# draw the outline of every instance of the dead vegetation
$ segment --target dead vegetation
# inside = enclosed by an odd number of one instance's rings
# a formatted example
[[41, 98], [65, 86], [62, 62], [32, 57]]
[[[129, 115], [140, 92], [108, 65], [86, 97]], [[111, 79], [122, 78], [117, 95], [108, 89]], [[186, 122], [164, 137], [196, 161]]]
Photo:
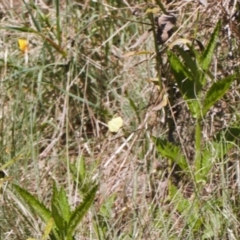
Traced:
[[[73, 208], [81, 201], [81, 195], [76, 194], [78, 186], [71, 178], [69, 165], [73, 163], [77, 169], [82, 160], [86, 166], [86, 181], [95, 180], [99, 181], [99, 188], [92, 211], [85, 218], [79, 230], [77, 239], [235, 239], [240, 235], [239, 210], [239, 147], [238, 140], [234, 139], [235, 146], [228, 151], [222, 150], [223, 157], [207, 159], [213, 163], [200, 188], [196, 188], [194, 177], [195, 137], [196, 119], [192, 116], [186, 101], [180, 92], [170, 68], [167, 50], [171, 49], [175, 41], [180, 39], [181, 44], [189, 43], [199, 53], [203, 52], [209, 41], [219, 20], [222, 24], [217, 44], [207, 79], [208, 83], [202, 92], [206, 92], [212, 83], [236, 73], [236, 78], [228, 92], [213, 106], [202, 121], [202, 152], [211, 148], [213, 152], [217, 152], [213, 140], [220, 131], [239, 125], [239, 42], [240, 38], [239, 15], [240, 2], [236, 0], [208, 1], [162, 1], [140, 2], [136, 5], [133, 1], [110, 1], [66, 1], [66, 6], [56, 7], [57, 0], [53, 6], [32, 1], [28, 4], [22, 3], [24, 14], [19, 15], [17, 7], [4, 12], [0, 25], [2, 33], [1, 39], [0, 132], [1, 165], [11, 179], [8, 183], [16, 182], [32, 193], [49, 207], [52, 188], [52, 179], [56, 180], [60, 186], [64, 186]], [[30, 236], [38, 239], [43, 231], [43, 226], [37, 219], [28, 231], [28, 224], [21, 214], [16, 220], [20, 229], [15, 228], [15, 219], [19, 211], [15, 204], [7, 203], [14, 197], [6, 189], [0, 213], [2, 220], [0, 231], [3, 239], [25, 239]], [[186, 158], [191, 170], [192, 178], [175, 163], [159, 153], [152, 137], [159, 137], [181, 149], [181, 155]], [[124, 119], [124, 126], [115, 134], [108, 131], [107, 124], [116, 114]], [[24, 56], [17, 47], [18, 38], [28, 38], [29, 50]], [[169, 184], [175, 187], [182, 195], [171, 196]], [[1, 2], [6, 10], [5, 2]], [[169, 98], [164, 102], [164, 96]]]

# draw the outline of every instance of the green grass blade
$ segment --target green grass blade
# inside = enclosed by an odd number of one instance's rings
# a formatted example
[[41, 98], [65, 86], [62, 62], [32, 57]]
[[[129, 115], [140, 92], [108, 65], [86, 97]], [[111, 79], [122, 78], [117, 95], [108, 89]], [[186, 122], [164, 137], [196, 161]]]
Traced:
[[29, 33], [33, 33], [39, 36], [51, 46], [58, 52], [64, 56], [65, 58], [67, 55], [67, 53], [63, 50], [61, 46], [56, 43], [51, 39], [50, 38], [45, 36], [45, 34], [42, 34], [42, 33], [35, 30], [31, 28], [27, 27], [19, 27], [11, 26], [7, 26], [5, 27], [0, 27], [0, 29], [4, 29], [14, 31], [24, 32]]
[[95, 185], [89, 192], [86, 196], [81, 204], [76, 208], [72, 214], [69, 224], [68, 229], [67, 238], [68, 240], [72, 239], [74, 232], [82, 219], [88, 210], [91, 206], [94, 200], [94, 198], [98, 188], [98, 185]]
[[[35, 26], [39, 33], [40, 31], [41, 33], [41, 26], [39, 22], [34, 16], [32, 13], [31, 9], [28, 3], [27, 4], [25, 0], [23, 0], [24, 3], [28, 11], [29, 15], [30, 15], [33, 22]], [[36, 8], [36, 6], [33, 7]], [[31, 4], [33, 4], [32, 2]]]
[[172, 184], [169, 188], [170, 196], [170, 197], [172, 201], [179, 213], [186, 217], [188, 225], [195, 231], [199, 230], [202, 224], [202, 220], [203, 219], [199, 218], [199, 212], [200, 208], [199, 205], [199, 201], [197, 201], [197, 198], [195, 201], [185, 198], [179, 189], [177, 189], [177, 187], [173, 185]]
[[61, 46], [62, 42], [61, 40], [62, 36], [61, 38], [62, 34], [60, 16], [60, 4], [59, 0], [55, 0], [56, 16], [57, 33], [57, 37], [59, 46]]
[[131, 97], [128, 96], [129, 103], [132, 108], [134, 111], [136, 115], [139, 122], [141, 122], [141, 120], [139, 114], [139, 109], [138, 108]]

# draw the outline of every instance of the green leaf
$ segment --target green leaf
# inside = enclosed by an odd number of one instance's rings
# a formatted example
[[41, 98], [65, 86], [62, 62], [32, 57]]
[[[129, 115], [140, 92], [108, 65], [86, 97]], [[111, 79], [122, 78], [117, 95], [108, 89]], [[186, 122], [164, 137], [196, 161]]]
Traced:
[[212, 167], [215, 162], [215, 160], [225, 156], [230, 149], [234, 146], [233, 144], [229, 142], [223, 141], [215, 142], [217, 141], [212, 141], [202, 152], [202, 164], [201, 175], [201, 179], [206, 180], [207, 180], [207, 177]]
[[129, 103], [130, 105], [134, 111], [136, 115], [139, 122], [141, 122], [139, 114], [139, 110], [134, 101], [131, 97], [128, 96]]
[[181, 215], [182, 217], [186, 218], [188, 224], [194, 231], [198, 231], [202, 224], [202, 220], [199, 215], [199, 209], [200, 211], [199, 202], [196, 198], [196, 201], [193, 201], [184, 197], [181, 191], [178, 190], [176, 186], [172, 185], [170, 185], [169, 188], [169, 190], [171, 201], [174, 205], [177, 210]]
[[191, 112], [194, 117], [196, 117], [199, 113], [200, 108], [199, 103], [197, 96], [198, 92], [200, 92], [201, 88], [200, 84], [195, 82], [195, 78], [193, 74], [190, 71], [180, 60], [174, 53], [170, 52], [168, 52], [169, 61], [170, 63], [171, 69], [175, 78], [181, 93], [183, 97], [186, 101]]
[[52, 204], [52, 216], [56, 225], [56, 227], [58, 231], [59, 236], [62, 238], [62, 237], [65, 236], [66, 223], [65, 225], [64, 220], [62, 217], [59, 209], [57, 205], [56, 204]]
[[[176, 46], [175, 49], [177, 49], [178, 52], [182, 58], [186, 67], [191, 71], [191, 75], [194, 76], [193, 79], [193, 80], [195, 83], [195, 89], [194, 89], [196, 96], [201, 91], [202, 87], [201, 82], [202, 72], [200, 72], [199, 67], [197, 64], [197, 59], [193, 60], [189, 53], [185, 51], [180, 47]], [[193, 50], [192, 53], [194, 53]]]
[[71, 216], [67, 231], [67, 238], [68, 240], [72, 239], [74, 232], [82, 219], [88, 210], [91, 206], [94, 200], [98, 187], [98, 185], [96, 185], [92, 187], [92, 188], [86, 196], [83, 201], [74, 211]]
[[[23, 189], [19, 186], [14, 184], [12, 184], [13, 190], [21, 197], [23, 204], [24, 204], [39, 216], [46, 224], [48, 224], [50, 219], [51, 219], [51, 213], [49, 209], [48, 209], [41, 203], [32, 195], [27, 191]], [[52, 231], [54, 236], [54, 239], [59, 240], [60, 240], [60, 238], [58, 234], [56, 229], [56, 225], [54, 224]]]
[[26, 206], [33, 210], [45, 223], [49, 223], [48, 222], [51, 217], [51, 212], [41, 203], [32, 195], [27, 191], [19, 186], [14, 184], [12, 184], [12, 186], [14, 190], [22, 199]]
[[70, 207], [68, 201], [65, 190], [62, 188], [60, 188], [59, 192], [56, 186], [56, 184], [54, 181], [53, 187], [52, 206], [52, 217], [53, 217], [60, 234], [62, 235], [60, 236], [64, 236], [66, 235], [67, 225], [70, 219], [71, 211], [70, 212]]
[[42, 240], [47, 240], [51, 232], [54, 225], [54, 221], [53, 218], [50, 218], [45, 228], [44, 233], [41, 239]]
[[174, 53], [170, 52], [168, 52], [168, 55], [171, 68], [180, 90], [183, 96], [184, 96], [188, 99], [192, 99], [195, 98], [195, 95], [193, 90], [194, 88], [193, 76], [189, 70], [188, 69]]
[[195, 173], [196, 181], [198, 182], [203, 180], [207, 180], [208, 175], [212, 167], [216, 160], [221, 158], [227, 154], [235, 145], [234, 141], [239, 140], [240, 136], [240, 128], [234, 128], [236, 127], [229, 128], [225, 129], [224, 129], [218, 132], [215, 137], [215, 140], [213, 141], [208, 145], [201, 152], [201, 168], [197, 166], [199, 164], [195, 163], [196, 175]]
[[79, 189], [80, 194], [83, 196], [85, 196], [91, 188], [94, 184], [95, 186], [95, 182], [91, 181], [89, 176], [87, 174], [86, 170], [85, 161], [83, 157], [81, 157], [81, 159], [75, 162], [80, 164], [69, 164], [69, 168], [72, 175], [74, 181], [77, 185]]
[[214, 159], [216, 159], [216, 155], [213, 149], [212, 149], [207, 148], [203, 150], [201, 156], [201, 169], [196, 169], [195, 178], [196, 176], [196, 182], [199, 183], [207, 180], [208, 175], [210, 170], [211, 170], [212, 166], [214, 163]]
[[80, 165], [78, 169], [79, 169], [79, 174], [82, 180], [84, 181], [86, 177], [86, 169], [85, 160], [82, 156], [79, 162], [80, 162]]
[[206, 95], [204, 100], [202, 112], [202, 116], [206, 116], [205, 115], [212, 106], [221, 98], [222, 98], [229, 88], [231, 84], [234, 80], [235, 79], [235, 75], [232, 75], [216, 82], [214, 82], [208, 91]]
[[222, 140], [222, 141], [227, 142], [232, 142], [232, 143], [240, 139], [240, 128], [238, 127], [229, 127], [224, 129], [223, 129], [216, 134], [215, 137], [216, 141], [218, 141], [218, 142]]
[[166, 140], [165, 140], [158, 138], [153, 137], [153, 140], [156, 146], [158, 151], [161, 156], [166, 157], [172, 160], [173, 162], [177, 163], [182, 170], [187, 170], [188, 168], [188, 164], [185, 157], [184, 156], [181, 152], [181, 149], [177, 146], [174, 145]]
[[211, 63], [215, 48], [216, 47], [218, 38], [219, 32], [221, 28], [221, 24], [220, 20], [217, 24], [215, 29], [213, 33], [207, 46], [204, 51], [202, 56], [201, 57], [200, 64], [200, 68], [204, 71], [208, 70], [209, 67]]

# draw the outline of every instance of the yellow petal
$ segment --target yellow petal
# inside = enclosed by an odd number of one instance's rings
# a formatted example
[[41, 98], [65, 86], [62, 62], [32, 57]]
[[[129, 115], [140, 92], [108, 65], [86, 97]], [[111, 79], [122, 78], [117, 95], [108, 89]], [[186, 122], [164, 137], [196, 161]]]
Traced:
[[119, 130], [123, 125], [123, 119], [121, 117], [118, 117], [114, 118], [108, 122], [108, 127], [110, 132], [118, 132]]
[[28, 51], [28, 41], [25, 39], [18, 39], [18, 45], [20, 50], [24, 53]]

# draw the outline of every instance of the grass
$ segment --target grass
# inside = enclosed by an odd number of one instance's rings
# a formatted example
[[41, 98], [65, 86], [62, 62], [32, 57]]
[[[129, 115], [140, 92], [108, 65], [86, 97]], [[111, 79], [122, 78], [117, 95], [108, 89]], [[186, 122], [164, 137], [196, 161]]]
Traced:
[[[235, 1], [232, 6], [227, 6], [227, 1], [212, 1], [207, 8], [194, 2], [163, 1], [160, 5], [157, 0], [151, 8], [142, 0], [135, 6], [125, 1], [54, 1], [49, 5], [22, 2], [23, 12], [19, 15], [14, 8], [5, 13], [0, 23], [1, 35], [0, 67], [1, 71], [0, 94], [0, 169], [7, 174], [1, 179], [0, 232], [1, 239], [199, 239], [238, 239], [240, 226], [239, 219], [239, 116], [238, 55], [239, 20], [227, 17], [238, 11], [239, 3]], [[177, 10], [177, 24], [171, 38], [161, 46], [157, 45], [157, 35], [150, 31], [146, 34], [154, 23], [154, 18], [166, 10]], [[124, 121], [123, 127], [116, 133], [110, 133], [106, 123], [115, 116], [121, 116]], [[162, 100], [158, 97], [168, 91], [168, 102], [159, 111], [150, 111]], [[29, 51], [20, 50], [17, 44], [20, 38], [27, 38]], [[182, 43], [191, 42], [186, 52], [173, 45], [178, 38]], [[228, 36], [226, 30], [229, 20], [232, 27]], [[138, 7], [140, 15], [131, 14]]]

